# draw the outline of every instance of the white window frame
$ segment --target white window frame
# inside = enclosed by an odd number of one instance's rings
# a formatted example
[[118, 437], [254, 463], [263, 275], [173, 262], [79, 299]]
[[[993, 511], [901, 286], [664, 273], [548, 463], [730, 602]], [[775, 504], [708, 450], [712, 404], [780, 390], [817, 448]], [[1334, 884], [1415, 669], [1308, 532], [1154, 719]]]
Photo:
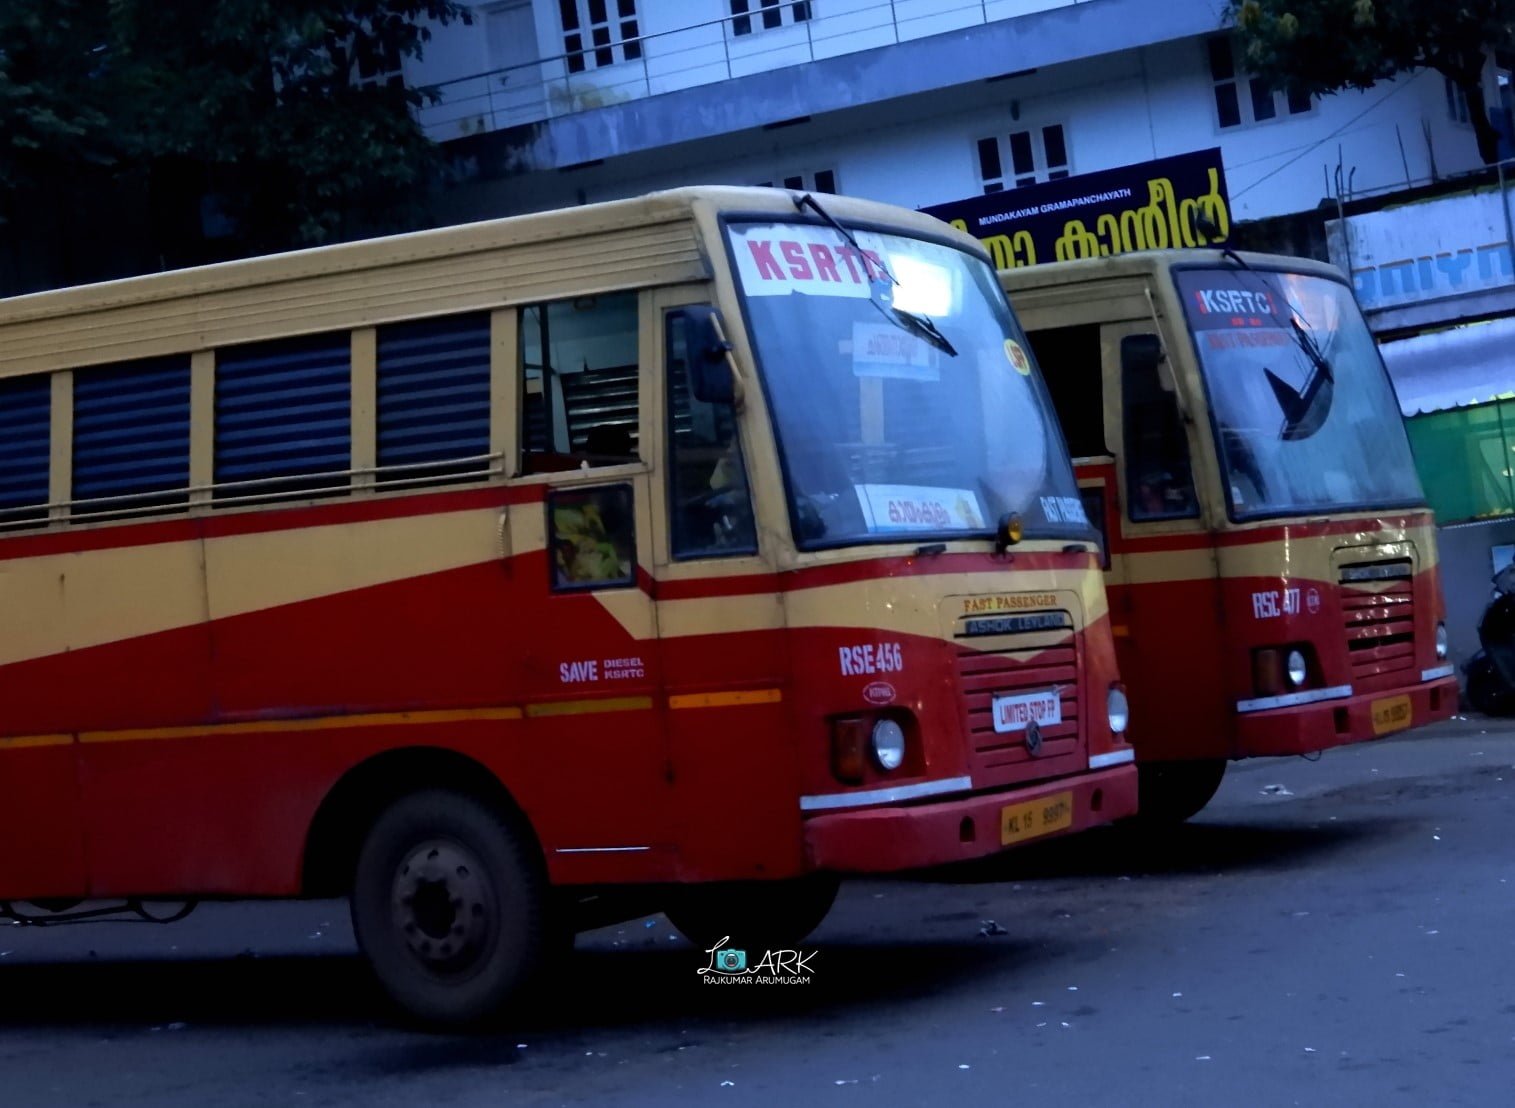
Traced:
[[382, 58], [382, 62], [389, 63], [386, 67], [367, 74], [363, 73], [363, 67], [360, 61], [354, 61], [352, 83], [358, 87], [387, 87], [404, 89], [405, 85], [405, 78], [403, 66], [403, 57], [396, 47], [391, 57]]
[[[636, 0], [603, 0], [605, 19], [597, 21], [592, 18], [591, 4], [595, 0], [559, 0], [557, 10], [567, 69], [570, 74], [591, 71], [643, 59], [642, 36], [642, 14], [636, 9]], [[574, 27], [567, 27], [562, 8], [566, 5], [573, 6], [577, 21]], [[602, 33], [605, 41], [599, 41], [596, 36]]]
[[769, 30], [774, 30], [813, 21], [815, 0], [728, 0], [729, 14], [726, 18], [727, 34], [732, 38], [743, 38]]
[[[1004, 133], [977, 139], [974, 144], [974, 154], [982, 192], [989, 195], [1073, 176], [1072, 160], [1067, 125], [1059, 120], [1030, 125], [1019, 124]], [[1049, 134], [1056, 130], [1062, 147], [1062, 160], [1056, 162], [1049, 157]], [[998, 174], [991, 173], [992, 166], [987, 163], [985, 146], [993, 142]], [[1031, 160], [1030, 168], [1016, 162], [1017, 148], [1030, 150]], [[1025, 141], [1024, 148], [1016, 141], [1023, 137]]]
[[[801, 170], [775, 174], [770, 177], [755, 183], [760, 187], [776, 187], [799, 191], [825, 194], [836, 194], [840, 193], [839, 174], [834, 168], [821, 168], [813, 170]], [[829, 183], [824, 179], [829, 173]]]
[[1471, 119], [1470, 108], [1465, 91], [1456, 85], [1450, 77], [1444, 77], [1446, 101], [1449, 119], [1455, 124], [1471, 126]]
[[[1224, 132], [1279, 122], [1314, 113], [1317, 107], [1317, 97], [1309, 95], [1306, 107], [1296, 108], [1286, 90], [1268, 88], [1261, 78], [1247, 71], [1230, 35], [1209, 36], [1205, 41], [1205, 66], [1210, 78], [1217, 130]], [[1222, 89], [1231, 89], [1236, 99], [1238, 122], [1233, 124], [1224, 123], [1221, 118], [1219, 97]], [[1213, 51], [1223, 45], [1230, 55], [1230, 75], [1218, 75]], [[1272, 113], [1259, 119], [1255, 109], [1259, 99], [1267, 99], [1272, 105]]]

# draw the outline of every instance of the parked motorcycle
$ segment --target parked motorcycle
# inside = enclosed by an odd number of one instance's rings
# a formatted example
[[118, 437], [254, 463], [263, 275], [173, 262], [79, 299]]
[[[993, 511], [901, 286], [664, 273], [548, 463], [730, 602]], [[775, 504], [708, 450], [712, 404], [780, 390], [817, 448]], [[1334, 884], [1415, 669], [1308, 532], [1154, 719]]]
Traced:
[[1494, 576], [1494, 593], [1479, 624], [1479, 636], [1482, 647], [1466, 664], [1464, 669], [1468, 702], [1478, 711], [1494, 716], [1515, 716], [1515, 562]]

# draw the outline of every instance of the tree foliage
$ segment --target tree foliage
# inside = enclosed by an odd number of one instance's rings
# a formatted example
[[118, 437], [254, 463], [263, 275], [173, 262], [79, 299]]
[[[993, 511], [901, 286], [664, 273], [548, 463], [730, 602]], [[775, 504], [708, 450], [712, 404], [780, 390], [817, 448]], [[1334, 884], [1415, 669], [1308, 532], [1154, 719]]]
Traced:
[[204, 231], [207, 212], [233, 242], [223, 252], [249, 252], [324, 241], [402, 221], [439, 162], [412, 114], [430, 95], [424, 90], [355, 81], [357, 74], [390, 71], [401, 56], [419, 57], [434, 25], [468, 19], [467, 9], [452, 0], [5, 0], [0, 5], [0, 217], [16, 221], [61, 189], [101, 198], [135, 187], [160, 225]]
[[1229, 0], [1229, 10], [1243, 39], [1249, 69], [1281, 86], [1317, 94], [1367, 88], [1382, 79], [1424, 67], [1441, 72], [1466, 94], [1482, 157], [1488, 162], [1497, 158], [1498, 137], [1489, 120], [1482, 82], [1487, 51], [1515, 43], [1515, 0]]

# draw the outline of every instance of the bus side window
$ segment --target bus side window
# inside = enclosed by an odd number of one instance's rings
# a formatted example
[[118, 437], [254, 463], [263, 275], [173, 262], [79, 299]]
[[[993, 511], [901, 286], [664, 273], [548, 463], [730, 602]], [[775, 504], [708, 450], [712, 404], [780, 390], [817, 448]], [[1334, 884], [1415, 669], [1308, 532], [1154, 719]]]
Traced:
[[1164, 356], [1159, 338], [1152, 334], [1126, 335], [1121, 341], [1121, 367], [1125, 453], [1127, 515], [1135, 522], [1197, 517], [1198, 512], [1187, 439], [1175, 396], [1163, 387], [1159, 367]]
[[690, 349], [701, 345], [701, 317], [697, 312], [671, 311], [665, 318], [669, 444], [669, 481], [672, 552], [675, 559], [756, 554], [757, 546], [749, 485], [732, 403], [698, 399], [691, 381]]
[[1101, 340], [1099, 323], [1040, 329], [1027, 336], [1059, 419], [1070, 455], [1076, 458], [1101, 456], [1110, 453], [1105, 440]]
[[575, 470], [579, 468], [626, 464], [638, 460], [638, 308], [636, 292], [621, 292], [532, 305], [521, 310], [519, 331], [522, 374], [522, 470], [527, 473]]
[[552, 586], [554, 591], [631, 587], [635, 584], [636, 552], [632, 485], [621, 485], [553, 490], [548, 497], [548, 539], [552, 565]]

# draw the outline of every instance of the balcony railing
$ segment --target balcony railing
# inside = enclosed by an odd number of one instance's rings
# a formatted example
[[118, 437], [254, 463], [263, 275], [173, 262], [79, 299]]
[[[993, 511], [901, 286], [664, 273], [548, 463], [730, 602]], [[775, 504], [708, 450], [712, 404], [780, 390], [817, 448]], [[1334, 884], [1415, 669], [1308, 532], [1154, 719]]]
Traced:
[[[838, 11], [834, 0], [823, 17], [794, 19], [794, 8], [804, 5], [806, 15], [814, 15], [815, 0], [782, 0], [779, 5], [672, 30], [619, 40], [615, 43], [432, 84], [440, 99], [419, 111], [420, 122], [433, 140], [441, 141], [511, 127], [762, 72], [881, 47], [1091, 0], [854, 0], [854, 7]], [[596, 55], [610, 49], [615, 64], [596, 65]], [[781, 26], [763, 26], [769, 13], [779, 13]], [[745, 22], [751, 30], [738, 34], [734, 27]]]

